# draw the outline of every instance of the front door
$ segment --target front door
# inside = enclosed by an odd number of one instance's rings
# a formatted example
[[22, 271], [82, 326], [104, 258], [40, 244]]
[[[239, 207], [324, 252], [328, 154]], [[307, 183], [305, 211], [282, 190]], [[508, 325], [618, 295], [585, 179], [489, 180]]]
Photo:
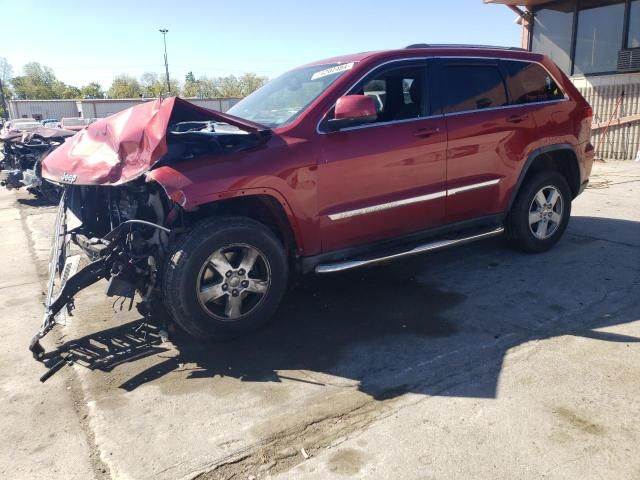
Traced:
[[440, 224], [444, 221], [446, 177], [446, 130], [442, 115], [431, 116], [430, 87], [427, 61], [398, 61], [378, 68], [353, 87], [349, 93], [370, 95], [378, 106], [378, 118], [376, 122], [343, 129], [337, 132], [321, 133], [321, 159], [319, 165], [319, 206], [323, 251], [331, 251], [384, 239], [394, 238]]

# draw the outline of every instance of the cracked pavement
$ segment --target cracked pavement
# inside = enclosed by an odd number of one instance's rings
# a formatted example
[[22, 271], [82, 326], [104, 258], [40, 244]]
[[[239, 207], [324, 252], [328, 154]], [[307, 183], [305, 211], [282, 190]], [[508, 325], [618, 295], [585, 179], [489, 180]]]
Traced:
[[104, 298], [104, 281], [77, 295], [75, 314], [44, 341], [47, 349], [65, 348], [77, 359], [44, 384], [37, 382], [45, 368], [32, 360], [26, 345], [40, 322], [42, 295], [54, 208], [40, 205], [25, 193], [0, 191], [3, 240], [0, 303], [4, 308], [1, 395], [6, 407], [0, 426], [6, 438], [0, 450], [1, 478], [191, 479], [464, 478], [637, 478], [640, 474], [640, 402], [640, 295], [640, 164], [632, 161], [595, 164], [590, 188], [573, 203], [573, 217], [562, 241], [549, 253], [528, 256], [508, 249], [499, 238], [363, 270], [304, 279], [293, 287], [272, 325], [243, 339], [218, 345], [197, 344], [176, 332], [169, 343], [161, 343], [156, 326], [142, 324], [139, 316]]

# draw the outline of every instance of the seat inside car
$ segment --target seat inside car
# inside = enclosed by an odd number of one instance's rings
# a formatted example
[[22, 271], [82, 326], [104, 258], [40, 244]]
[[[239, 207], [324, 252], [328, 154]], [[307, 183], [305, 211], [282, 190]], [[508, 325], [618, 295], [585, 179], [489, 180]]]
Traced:
[[406, 99], [404, 97], [404, 93], [400, 98], [400, 105], [393, 119], [398, 120], [416, 118], [421, 115], [422, 93], [422, 84], [420, 78], [414, 78], [409, 89], [409, 93], [410, 103], [406, 103]]

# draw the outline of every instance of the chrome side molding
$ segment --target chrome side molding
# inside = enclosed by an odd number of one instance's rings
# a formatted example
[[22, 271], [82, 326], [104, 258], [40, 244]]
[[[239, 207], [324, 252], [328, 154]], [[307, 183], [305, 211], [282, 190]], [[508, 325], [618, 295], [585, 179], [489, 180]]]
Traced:
[[376, 212], [398, 207], [431, 200], [444, 197], [446, 196], [446, 191], [441, 191], [416, 197], [408, 198], [396, 201], [348, 211], [328, 215], [329, 219], [333, 221]]
[[356, 216], [368, 214], [390, 209], [450, 196], [465, 192], [477, 190], [499, 184], [502, 179], [498, 178], [478, 183], [470, 184], [451, 189], [444, 190], [415, 197], [407, 198], [395, 201], [337, 213], [329, 214], [328, 218], [333, 221], [349, 218]]
[[470, 236], [453, 239], [438, 240], [414, 247], [407, 251], [371, 258], [359, 260], [349, 260], [328, 264], [320, 264], [315, 267], [315, 272], [319, 274], [329, 273], [333, 273], [391, 260], [417, 254], [441, 250], [453, 246], [460, 245], [500, 235], [505, 231], [502, 226], [489, 231]]
[[499, 183], [502, 179], [495, 179], [487, 181], [468, 185], [447, 190], [447, 196], [452, 196], [461, 193], [475, 190], [495, 185]]

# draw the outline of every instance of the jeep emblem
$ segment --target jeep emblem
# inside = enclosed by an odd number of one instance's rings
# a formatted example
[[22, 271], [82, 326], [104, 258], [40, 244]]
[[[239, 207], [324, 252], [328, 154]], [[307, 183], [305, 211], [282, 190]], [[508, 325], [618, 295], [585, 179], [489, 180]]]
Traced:
[[67, 183], [73, 183], [76, 181], [77, 177], [77, 175], [64, 172], [61, 178], [61, 181]]

